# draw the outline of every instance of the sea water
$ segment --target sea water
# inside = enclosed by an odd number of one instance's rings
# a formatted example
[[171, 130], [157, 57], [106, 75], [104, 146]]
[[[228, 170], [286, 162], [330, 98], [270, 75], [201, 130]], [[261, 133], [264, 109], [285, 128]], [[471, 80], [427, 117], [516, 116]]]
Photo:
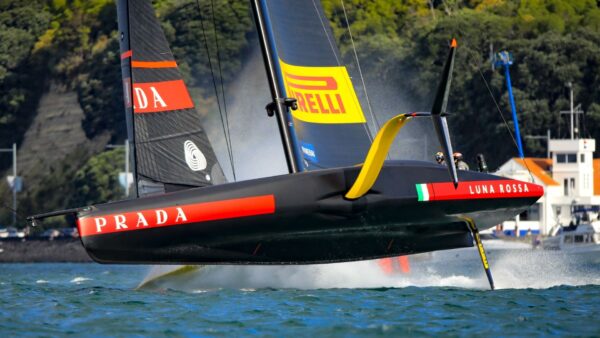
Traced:
[[411, 272], [384, 273], [377, 261], [313, 266], [281, 267], [213, 267], [165, 281], [160, 287], [139, 290], [135, 288], [153, 270], [145, 266], [126, 266], [91, 264], [0, 264], [0, 336], [192, 336], [358, 336], [566, 336], [599, 337], [600, 330], [600, 269], [597, 265], [583, 266], [569, 258], [563, 261], [552, 255], [547, 263], [541, 257], [520, 253], [490, 260], [497, 290], [490, 291], [483, 273], [471, 266], [477, 260], [464, 259], [464, 271], [450, 271], [461, 268], [430, 258], [412, 260]]

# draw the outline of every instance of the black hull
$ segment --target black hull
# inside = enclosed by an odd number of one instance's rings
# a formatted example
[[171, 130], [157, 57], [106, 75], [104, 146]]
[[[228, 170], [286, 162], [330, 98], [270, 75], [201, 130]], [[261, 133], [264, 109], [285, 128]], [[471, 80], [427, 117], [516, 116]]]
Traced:
[[[103, 263], [215, 264], [309, 264], [361, 260], [472, 246], [472, 239], [464, 217], [472, 218], [480, 229], [486, 229], [518, 214], [535, 202], [542, 194], [540, 186], [528, 184], [537, 191], [528, 195], [508, 197], [477, 194], [475, 198], [421, 201], [415, 185], [423, 183], [448, 182], [448, 168], [424, 162], [401, 161], [386, 163], [371, 191], [360, 199], [350, 201], [343, 198], [358, 174], [359, 166], [307, 172], [187, 190], [163, 195], [98, 205], [78, 213], [78, 223], [83, 245], [94, 260]], [[157, 225], [148, 220], [147, 226], [134, 217], [140, 211], [149, 212], [181, 206], [234, 200], [253, 196], [273, 196], [273, 210], [244, 216], [231, 215], [235, 208], [215, 218], [183, 224]], [[460, 185], [475, 181], [488, 182], [506, 182], [504, 178], [476, 172], [459, 172]], [[188, 211], [186, 215], [179, 215], [177, 220], [192, 219]], [[115, 228], [112, 219], [116, 219], [125, 226]], [[176, 216], [169, 215], [171, 223]]]

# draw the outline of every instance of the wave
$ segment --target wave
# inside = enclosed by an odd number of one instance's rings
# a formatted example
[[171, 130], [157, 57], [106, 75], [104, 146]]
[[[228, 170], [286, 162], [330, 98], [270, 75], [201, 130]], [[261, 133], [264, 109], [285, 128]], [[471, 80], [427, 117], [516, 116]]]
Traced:
[[91, 278], [81, 277], [79, 276], [74, 278], [69, 282], [71, 283], [75, 283], [79, 284], [84, 282], [87, 281], [92, 280]]
[[[450, 287], [474, 289], [485, 289], [489, 288], [479, 257], [474, 248], [440, 251], [433, 254], [409, 256], [411, 271], [403, 274], [399, 268], [388, 274], [376, 260], [344, 263], [296, 266], [202, 266], [182, 274], [172, 275], [165, 272], [178, 268], [161, 266], [152, 269], [144, 281], [153, 280], [151, 289], [170, 289], [188, 292], [198, 292], [204, 290], [227, 289], [253, 290], [266, 288], [283, 289], [376, 288], [431, 287]], [[589, 264], [578, 256], [566, 255], [556, 252], [529, 250], [502, 250], [489, 253], [490, 265], [497, 289], [549, 288], [561, 285], [577, 285], [600, 284], [600, 266], [596, 264]]]

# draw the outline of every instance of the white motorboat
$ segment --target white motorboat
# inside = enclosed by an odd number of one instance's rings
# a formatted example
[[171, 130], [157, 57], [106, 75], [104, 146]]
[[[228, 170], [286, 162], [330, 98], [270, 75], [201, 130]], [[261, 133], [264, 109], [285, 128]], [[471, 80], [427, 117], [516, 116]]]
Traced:
[[560, 251], [566, 254], [572, 254], [577, 255], [592, 263], [600, 263], [600, 230], [600, 222], [597, 221], [592, 223], [584, 223], [577, 225], [573, 223], [567, 227], [559, 226], [555, 227], [552, 232], [552, 236], [545, 239], [541, 242], [541, 247], [545, 250], [555, 250]]

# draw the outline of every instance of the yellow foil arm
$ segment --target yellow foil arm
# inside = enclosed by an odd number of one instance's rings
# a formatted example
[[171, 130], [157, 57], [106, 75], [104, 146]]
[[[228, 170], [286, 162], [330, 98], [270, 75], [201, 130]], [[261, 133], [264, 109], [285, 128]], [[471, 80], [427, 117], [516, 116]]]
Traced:
[[365, 161], [359, 174], [353, 185], [345, 196], [348, 199], [358, 199], [371, 189], [379, 174], [387, 155], [393, 141], [398, 132], [411, 117], [409, 114], [400, 114], [387, 121], [377, 134], [370, 148]]

